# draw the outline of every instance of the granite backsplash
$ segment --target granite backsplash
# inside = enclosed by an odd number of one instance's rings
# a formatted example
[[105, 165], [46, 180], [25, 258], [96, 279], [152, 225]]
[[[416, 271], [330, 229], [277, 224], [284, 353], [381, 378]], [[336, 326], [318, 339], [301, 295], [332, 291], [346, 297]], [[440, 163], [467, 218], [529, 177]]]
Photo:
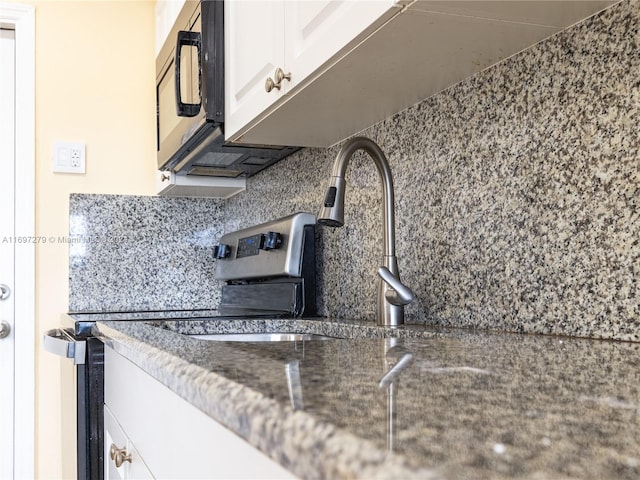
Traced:
[[[638, 206], [640, 187], [640, 1], [625, 0], [606, 10], [362, 132], [377, 142], [388, 157], [394, 175], [396, 195], [397, 252], [402, 280], [414, 289], [420, 300], [406, 310], [411, 323], [640, 341], [640, 213]], [[338, 146], [326, 149], [304, 149], [248, 180], [248, 190], [226, 201], [137, 197], [72, 196], [72, 236], [74, 214], [88, 219], [87, 208], [98, 209], [91, 217], [97, 229], [102, 213], [112, 227], [114, 214], [126, 232], [132, 227], [129, 217], [151, 229], [148, 218], [176, 221], [170, 230], [184, 236], [207, 234], [200, 244], [181, 240], [158, 249], [139, 244], [116, 250], [97, 246], [82, 258], [71, 255], [71, 309], [105, 309], [93, 295], [108, 288], [114, 308], [135, 297], [134, 307], [210, 308], [218, 302], [218, 286], [213, 280], [209, 249], [223, 232], [299, 211], [318, 212]], [[376, 270], [382, 253], [381, 189], [373, 163], [364, 154], [356, 154], [348, 169], [344, 228], [318, 227], [318, 311], [322, 316], [374, 318]], [[173, 205], [170, 216], [164, 206]]]
[[212, 199], [74, 194], [70, 196], [69, 281], [69, 312], [107, 312], [206, 309], [215, 308], [219, 301], [220, 289], [213, 277], [214, 266], [211, 251], [221, 234], [222, 225], [222, 200]]

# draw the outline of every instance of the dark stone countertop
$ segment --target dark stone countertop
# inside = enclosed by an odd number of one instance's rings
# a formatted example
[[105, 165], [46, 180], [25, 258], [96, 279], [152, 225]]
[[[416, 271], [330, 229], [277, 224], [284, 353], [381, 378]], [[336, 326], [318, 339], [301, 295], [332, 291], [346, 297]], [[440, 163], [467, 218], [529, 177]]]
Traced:
[[[415, 478], [640, 479], [640, 344], [568, 338], [436, 329], [410, 325], [394, 331], [360, 322], [313, 320], [231, 320], [209, 319], [106, 321], [97, 322], [95, 332], [108, 345], [301, 478]], [[298, 343], [241, 343], [204, 341], [180, 333], [279, 331], [320, 333], [352, 338]], [[299, 380], [302, 391], [288, 387]], [[381, 381], [394, 365], [394, 372]]]

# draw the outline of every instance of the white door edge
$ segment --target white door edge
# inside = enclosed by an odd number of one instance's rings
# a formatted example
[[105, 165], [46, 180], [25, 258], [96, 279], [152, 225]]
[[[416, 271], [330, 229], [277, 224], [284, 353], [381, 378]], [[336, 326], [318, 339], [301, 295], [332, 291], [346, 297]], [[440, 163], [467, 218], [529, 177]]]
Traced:
[[[0, 3], [0, 23], [12, 25], [15, 30], [16, 62], [16, 104], [20, 106], [16, 111], [16, 123], [15, 127], [16, 141], [15, 153], [16, 163], [16, 236], [35, 237], [35, 12], [33, 6], [20, 4]], [[15, 318], [21, 320], [20, 328], [15, 328], [15, 424], [20, 427], [15, 429], [15, 451], [14, 476], [16, 480], [35, 478], [35, 346], [37, 341], [35, 330], [35, 252], [34, 243], [26, 243], [16, 249], [16, 265], [20, 265], [15, 274]]]

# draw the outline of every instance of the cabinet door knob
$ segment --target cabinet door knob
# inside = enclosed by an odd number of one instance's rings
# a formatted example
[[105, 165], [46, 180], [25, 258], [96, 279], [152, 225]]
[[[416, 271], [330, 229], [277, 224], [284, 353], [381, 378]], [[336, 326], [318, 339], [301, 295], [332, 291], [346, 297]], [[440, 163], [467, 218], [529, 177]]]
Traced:
[[270, 77], [268, 77], [265, 82], [265, 89], [267, 93], [271, 92], [274, 88], [280, 90], [281, 86], [280, 85], [275, 83], [273, 79]]
[[277, 68], [274, 75], [275, 79], [275, 82], [280, 85], [281, 84], [283, 80], [291, 81], [291, 73], [287, 73], [285, 74], [283, 70], [281, 68]]
[[10, 288], [6, 285], [4, 284], [0, 284], [0, 300], [4, 300], [8, 298], [9, 297], [11, 292]]
[[131, 454], [127, 454], [126, 448], [119, 449], [115, 444], [111, 444], [110, 451], [110, 458], [114, 461], [116, 468], [120, 468], [125, 461], [132, 463]]
[[10, 325], [6, 322], [4, 321], [0, 321], [0, 339], [3, 339], [7, 337], [10, 333], [11, 329]]
[[275, 80], [270, 77], [267, 78], [265, 82], [265, 88], [266, 92], [271, 92], [274, 88], [280, 91], [282, 84], [283, 80], [291, 81], [291, 73], [285, 73], [282, 69], [278, 67], [275, 72], [274, 76]]

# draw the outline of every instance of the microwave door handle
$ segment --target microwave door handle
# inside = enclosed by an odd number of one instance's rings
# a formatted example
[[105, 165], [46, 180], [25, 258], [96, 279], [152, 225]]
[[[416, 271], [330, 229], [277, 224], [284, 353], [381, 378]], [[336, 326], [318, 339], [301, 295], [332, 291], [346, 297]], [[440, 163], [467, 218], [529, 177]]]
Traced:
[[[178, 31], [175, 64], [175, 82], [176, 104], [176, 111], [178, 116], [183, 117], [193, 117], [199, 114], [201, 107], [199, 103], [188, 103], [182, 102], [181, 93], [181, 55], [183, 46], [189, 46], [196, 47], [197, 53], [198, 63], [200, 63], [201, 49], [201, 37], [199, 32], [183, 31]], [[199, 77], [198, 82], [199, 88], [201, 84], [201, 68], [198, 64], [198, 73]]]

